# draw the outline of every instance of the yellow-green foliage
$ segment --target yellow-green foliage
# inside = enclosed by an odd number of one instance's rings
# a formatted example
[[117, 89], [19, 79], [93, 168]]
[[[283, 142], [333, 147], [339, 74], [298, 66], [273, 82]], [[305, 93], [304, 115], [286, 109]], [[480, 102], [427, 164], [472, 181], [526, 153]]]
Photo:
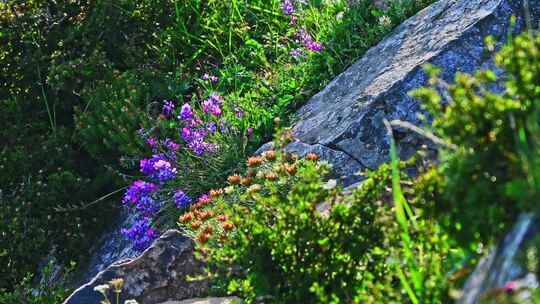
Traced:
[[[418, 90], [413, 95], [420, 98], [433, 117], [433, 128], [437, 135], [457, 146], [456, 151], [442, 151], [441, 156], [441, 164], [429, 182], [436, 192], [431, 208], [464, 240], [475, 238], [485, 240], [492, 239], [507, 228], [520, 211], [537, 209], [539, 189], [539, 169], [540, 135], [539, 127], [540, 115], [540, 34], [533, 38], [529, 33], [524, 33], [509, 41], [495, 57], [495, 62], [504, 72], [504, 76], [498, 77], [492, 70], [478, 71], [475, 75], [457, 74], [454, 82], [446, 88], [450, 99], [441, 104], [443, 98], [435, 88], [441, 82], [437, 78], [437, 70], [431, 67], [427, 69], [431, 77], [431, 87]], [[493, 92], [496, 87], [503, 88], [505, 92], [499, 93]], [[488, 45], [493, 43], [488, 38]]]

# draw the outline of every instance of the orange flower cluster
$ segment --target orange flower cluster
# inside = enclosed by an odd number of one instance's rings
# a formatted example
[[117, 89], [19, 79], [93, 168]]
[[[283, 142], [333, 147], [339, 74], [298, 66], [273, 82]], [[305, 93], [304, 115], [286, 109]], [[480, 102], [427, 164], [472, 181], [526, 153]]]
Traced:
[[305, 157], [307, 160], [314, 161], [318, 161], [320, 158], [321, 157], [317, 154], [312, 152], [308, 153], [307, 153]]
[[262, 155], [266, 160], [271, 161], [275, 160], [276, 159], [276, 155], [275, 151], [271, 150], [270, 150], [263, 152]]
[[241, 176], [236, 174], [234, 175], [232, 175], [228, 177], [228, 182], [232, 184], [236, 184], [240, 183], [241, 179]]
[[[267, 150], [260, 156], [249, 157], [247, 161], [248, 169], [245, 176], [235, 174], [228, 176], [227, 180], [231, 186], [221, 189], [213, 189], [209, 191], [208, 195], [201, 196], [197, 202], [191, 206], [190, 212], [185, 213], [179, 217], [179, 222], [190, 227], [196, 231], [196, 241], [201, 244], [205, 244], [213, 238], [217, 239], [220, 243], [227, 240], [229, 232], [233, 231], [236, 227], [225, 214], [216, 214], [216, 206], [212, 206], [212, 201], [220, 197], [225, 193], [230, 194], [234, 189], [234, 185], [243, 185], [247, 194], [252, 194], [259, 193], [263, 188], [262, 184], [258, 183], [266, 179], [268, 181], [277, 181], [280, 176], [293, 175], [297, 174], [299, 155], [294, 153], [282, 153], [283, 162], [277, 164], [271, 169], [267, 169], [258, 168], [266, 162], [274, 162], [278, 157], [277, 153], [273, 150]], [[308, 153], [303, 157], [309, 161], [318, 161], [321, 157], [315, 153]], [[288, 133], [284, 136], [291, 138], [292, 133]]]
[[250, 167], [255, 167], [260, 166], [263, 162], [263, 158], [258, 156], [253, 156], [255, 157], [249, 157], [247, 161], [247, 165]]
[[219, 197], [220, 196], [224, 193], [224, 190], [222, 189], [213, 189], [208, 193], [210, 193], [210, 197], [215, 198]]

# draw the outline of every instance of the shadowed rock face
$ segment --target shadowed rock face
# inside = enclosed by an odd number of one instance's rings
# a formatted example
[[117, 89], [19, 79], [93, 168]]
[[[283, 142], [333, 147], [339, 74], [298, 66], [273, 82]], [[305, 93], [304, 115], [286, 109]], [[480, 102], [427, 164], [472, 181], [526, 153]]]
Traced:
[[64, 304], [98, 304], [103, 299], [100, 293], [93, 290], [95, 286], [105, 284], [109, 281], [116, 278], [124, 278], [124, 285], [121, 295], [121, 303], [128, 299], [135, 299], [144, 304], [155, 304], [170, 300], [179, 300], [202, 296], [208, 289], [208, 281], [188, 280], [188, 277], [194, 277], [201, 273], [202, 265], [193, 255], [194, 242], [176, 230], [170, 230], [165, 233], [137, 258], [125, 262], [115, 263], [101, 272], [88, 283], [76, 290], [69, 298], [65, 300]]
[[[522, 0], [447, 0], [438, 2], [423, 10], [395, 29], [387, 38], [371, 49], [358, 61], [337, 77], [320, 92], [314, 96], [298, 112], [299, 117], [294, 129], [298, 142], [293, 149], [301, 154], [324, 149], [323, 158], [331, 162], [344, 179], [344, 184], [350, 184], [362, 178], [349, 175], [359, 169], [372, 169], [389, 160], [389, 138], [382, 119], [392, 120], [399, 119], [418, 125], [422, 123], [417, 115], [421, 110], [419, 103], [409, 96], [408, 92], [425, 84], [427, 77], [421, 67], [428, 62], [442, 68], [441, 78], [451, 82], [456, 72], [471, 73], [478, 69], [494, 68], [491, 56], [484, 51], [484, 37], [491, 35], [501, 42], [505, 41], [509, 28], [509, 20], [512, 15], [519, 16], [515, 32], [523, 28]], [[394, 132], [401, 158], [409, 157], [423, 144], [427, 144], [424, 139], [406, 130], [398, 128]], [[531, 14], [536, 25], [540, 12], [540, 1], [530, 1]]]

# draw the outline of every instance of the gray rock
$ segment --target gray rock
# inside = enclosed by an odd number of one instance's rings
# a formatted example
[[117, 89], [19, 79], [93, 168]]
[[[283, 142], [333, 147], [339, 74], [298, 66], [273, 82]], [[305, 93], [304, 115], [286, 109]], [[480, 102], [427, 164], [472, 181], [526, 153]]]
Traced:
[[208, 282], [204, 280], [191, 280], [190, 277], [195, 277], [200, 274], [203, 266], [194, 256], [194, 244], [192, 240], [184, 236], [178, 230], [170, 230], [165, 233], [137, 258], [123, 262], [113, 264], [100, 273], [89, 282], [76, 290], [69, 298], [65, 300], [64, 304], [99, 304], [103, 297], [97, 292], [93, 288], [116, 278], [123, 278], [125, 283], [121, 295], [121, 303], [128, 299], [135, 299], [144, 304], [153, 304], [171, 300], [178, 300], [187, 299], [204, 295], [208, 288]]
[[111, 230], [103, 234], [103, 235], [97, 243], [96, 247], [90, 251], [91, 255], [89, 256], [88, 263], [81, 265], [78, 270], [78, 276], [75, 281], [78, 286], [88, 281], [101, 271], [102, 271], [113, 263], [118, 262], [136, 257], [139, 253], [133, 248], [132, 241], [125, 238], [121, 232], [122, 228], [131, 227], [136, 218], [135, 214], [131, 213], [126, 209], [121, 211], [121, 213], [118, 219], [111, 229]]
[[287, 146], [286, 151], [296, 153], [302, 157], [311, 152], [318, 154], [323, 159], [332, 163], [333, 167], [333, 177], [342, 179], [344, 183], [349, 184], [361, 178], [361, 175], [356, 175], [362, 168], [355, 159], [345, 153], [345, 152], [332, 149], [321, 144], [310, 145], [299, 141], [291, 143]]
[[531, 245], [529, 241], [535, 239], [540, 234], [540, 226], [537, 220], [530, 214], [522, 214], [513, 228], [499, 245], [494, 248], [480, 261], [475, 270], [468, 279], [463, 289], [463, 294], [458, 302], [462, 304], [472, 304], [479, 303], [480, 299], [486, 294], [502, 289], [508, 282], [512, 281], [521, 287], [538, 288], [538, 281], [535, 274], [528, 272], [523, 262], [522, 256], [526, 256], [525, 249]]
[[[294, 127], [295, 136], [303, 144], [295, 143], [301, 150], [320, 149], [324, 158], [334, 165], [339, 175], [345, 174], [344, 185], [359, 181], [351, 173], [359, 169], [374, 169], [389, 159], [389, 138], [382, 119], [392, 120], [397, 119], [419, 125], [423, 123], [417, 114], [423, 111], [418, 101], [409, 96], [408, 92], [425, 84], [427, 77], [421, 67], [428, 62], [444, 69], [440, 77], [451, 83], [456, 72], [471, 73], [478, 69], [493, 68], [492, 58], [484, 49], [484, 37], [491, 35], [502, 44], [509, 30], [509, 20], [512, 15], [519, 16], [515, 32], [523, 28], [522, 0], [447, 0], [436, 2], [399, 26], [386, 38], [309, 100], [298, 112], [298, 119]], [[407, 130], [398, 128], [393, 131], [401, 158], [409, 158], [423, 144], [433, 145], [423, 138]], [[540, 1], [529, 1], [533, 23], [537, 25], [540, 15]]]

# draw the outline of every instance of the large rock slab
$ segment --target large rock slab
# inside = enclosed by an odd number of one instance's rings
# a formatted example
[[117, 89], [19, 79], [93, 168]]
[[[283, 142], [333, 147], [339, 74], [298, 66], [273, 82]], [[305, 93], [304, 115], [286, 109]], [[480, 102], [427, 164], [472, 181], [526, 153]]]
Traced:
[[[324, 150], [323, 157], [334, 165], [345, 177], [344, 184], [350, 184], [362, 178], [349, 173], [361, 169], [372, 169], [389, 160], [389, 138], [382, 119], [392, 120], [399, 119], [418, 125], [422, 123], [417, 114], [422, 111], [419, 102], [409, 96], [408, 92], [425, 84], [427, 78], [421, 67], [428, 62], [444, 69], [440, 77], [451, 83], [456, 72], [471, 73], [478, 69], [493, 68], [492, 58], [484, 49], [484, 38], [490, 34], [503, 43], [509, 31], [510, 16], [514, 15], [518, 17], [515, 33], [524, 26], [523, 0], [441, 0], [423, 10], [396, 28], [392, 33], [376, 46], [370, 49], [363, 57], [332, 81], [320, 92], [314, 96], [298, 112], [298, 120], [293, 129], [299, 142], [295, 143], [295, 149], [303, 154], [317, 150]], [[398, 150], [402, 158], [410, 157], [422, 144], [430, 144], [423, 138], [404, 129], [396, 129], [394, 135], [398, 144]], [[535, 25], [540, 14], [540, 1], [530, 1], [530, 11]]]
[[204, 280], [191, 280], [191, 278], [201, 274], [202, 264], [194, 256], [194, 242], [176, 230], [168, 230], [137, 258], [125, 262], [115, 263], [96, 275], [93, 279], [76, 290], [69, 298], [65, 300], [64, 304], [99, 304], [103, 297], [98, 292], [94, 291], [94, 287], [104, 284], [115, 278], [123, 278], [124, 284], [121, 295], [121, 303], [128, 299], [134, 299], [144, 304], [155, 304], [170, 300], [180, 300], [203, 296], [208, 288], [208, 282]]

